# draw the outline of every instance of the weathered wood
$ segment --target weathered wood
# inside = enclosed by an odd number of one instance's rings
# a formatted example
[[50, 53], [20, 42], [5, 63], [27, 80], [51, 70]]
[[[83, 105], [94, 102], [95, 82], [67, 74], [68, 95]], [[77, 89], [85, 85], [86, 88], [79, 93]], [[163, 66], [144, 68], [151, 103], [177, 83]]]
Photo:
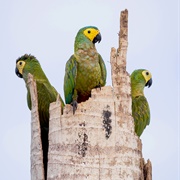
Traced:
[[76, 180], [80, 180], [89, 179], [94, 180], [98, 179], [103, 180], [114, 180], [119, 179], [124, 180], [139, 179], [144, 180], [144, 165], [142, 162], [142, 145], [140, 139], [134, 134], [134, 122], [131, 113], [130, 78], [128, 73], [126, 72], [127, 38], [128, 11], [126, 10], [121, 13], [120, 44], [118, 50], [114, 48], [111, 49], [111, 56], [112, 78], [113, 87], [107, 86], [100, 89], [93, 89], [91, 98], [85, 102], [79, 104], [74, 116], [73, 114], [71, 105], [66, 105], [63, 111], [63, 115], [61, 115], [61, 106], [59, 101], [55, 102], [50, 105], [50, 124], [49, 145], [48, 178], [50, 180], [67, 180], [71, 179]]
[[144, 165], [144, 180], [152, 180], [152, 165], [150, 160], [148, 159], [147, 163], [145, 164]]
[[28, 80], [27, 84], [30, 90], [32, 106], [31, 115], [31, 180], [44, 180], [44, 176], [43, 161], [42, 146], [41, 141], [39, 117], [38, 108], [37, 92], [36, 83], [33, 79], [33, 76], [30, 74], [28, 74]]
[[[66, 105], [63, 110], [63, 116], [61, 113], [61, 104], [59, 99], [50, 105], [49, 139], [48, 166], [48, 180], [82, 180], [86, 179], [93, 180], [114, 180], [118, 179], [125, 180], [152, 180], [152, 171], [151, 162], [149, 161], [145, 164], [142, 154], [142, 146], [141, 141], [135, 133], [134, 130], [134, 121], [132, 117], [131, 106], [132, 102], [131, 98], [130, 77], [126, 70], [126, 61], [128, 42], [128, 11], [126, 10], [121, 12], [121, 16], [119, 38], [119, 49], [112, 48], [110, 57], [112, 82], [113, 86], [107, 86], [100, 89], [93, 89], [89, 100], [79, 104], [74, 116], [71, 105]], [[36, 85], [31, 76], [29, 78], [29, 85], [31, 92], [33, 108], [32, 109], [32, 133], [31, 156], [31, 180], [43, 180], [43, 170], [42, 151], [40, 139], [40, 127], [39, 123]]]
[[[128, 39], [128, 11], [126, 8], [125, 10], [121, 12], [120, 17], [120, 25], [119, 40], [119, 46], [118, 51], [126, 50], [127, 53]], [[127, 54], [126, 52], [125, 55]]]

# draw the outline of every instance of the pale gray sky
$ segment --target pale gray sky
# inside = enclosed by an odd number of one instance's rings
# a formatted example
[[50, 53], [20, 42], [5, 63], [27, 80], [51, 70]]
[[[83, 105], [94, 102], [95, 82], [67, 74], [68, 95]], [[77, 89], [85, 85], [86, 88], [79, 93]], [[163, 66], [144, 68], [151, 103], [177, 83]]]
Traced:
[[128, 0], [124, 1], [120, 0], [76, 0], [62, 1], [56, 0], [52, 1], [44, 0], [8, 0], [0, 2], [0, 18], [1, 26], [0, 30], [1, 38], [0, 44], [1, 62], [1, 69], [0, 73], [1, 83], [1, 115], [0, 119], [1, 123], [0, 140], [0, 179], [5, 180], [30, 180], [30, 112], [27, 106], [26, 99], [26, 88], [23, 80], [18, 78], [15, 74], [15, 60], [27, 52], [37, 57], [50, 81], [59, 92], [63, 98], [63, 83], [65, 63], [73, 52], [74, 39], [77, 32], [80, 28], [90, 24], [96, 26], [101, 30], [102, 42], [96, 45], [98, 51], [102, 56], [106, 64], [108, 73], [107, 85], [111, 85], [110, 56], [110, 51], [111, 47], [118, 47], [119, 17], [120, 11], [127, 8], [129, 12], [129, 41], [127, 65], [127, 69], [130, 74], [135, 69], [144, 68], [149, 70], [153, 76], [153, 84], [150, 89], [145, 88], [145, 94], [149, 102], [151, 110], [151, 124], [146, 129], [142, 136], [144, 158], [152, 160], [153, 170], [153, 180], [176, 180], [180, 179], [178, 175], [179, 145], [179, 122], [178, 115], [179, 87], [178, 56], [179, 52], [178, 39], [179, 5], [178, 0], [165, 1], [163, 0]]

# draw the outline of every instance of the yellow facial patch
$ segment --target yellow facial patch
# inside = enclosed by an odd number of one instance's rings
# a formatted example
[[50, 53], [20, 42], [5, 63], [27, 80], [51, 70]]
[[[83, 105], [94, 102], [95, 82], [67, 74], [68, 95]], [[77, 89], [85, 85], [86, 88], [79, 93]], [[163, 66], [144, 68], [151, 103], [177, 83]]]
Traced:
[[146, 70], [142, 72], [142, 74], [146, 82], [147, 83], [152, 77], [151, 73], [148, 71]]
[[99, 30], [93, 28], [89, 28], [85, 30], [83, 31], [85, 32], [83, 32], [86, 37], [92, 41], [93, 41], [94, 38], [99, 34]]
[[20, 74], [22, 75], [25, 64], [25, 62], [23, 61], [18, 61], [16, 64], [16, 66]]

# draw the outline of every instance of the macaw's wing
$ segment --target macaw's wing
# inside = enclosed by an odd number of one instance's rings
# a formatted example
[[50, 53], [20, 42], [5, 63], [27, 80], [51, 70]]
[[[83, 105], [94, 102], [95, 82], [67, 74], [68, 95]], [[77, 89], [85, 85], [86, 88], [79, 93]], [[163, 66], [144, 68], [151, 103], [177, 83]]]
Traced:
[[105, 86], [106, 82], [107, 73], [105, 64], [100, 54], [99, 55], [99, 62], [101, 69], [101, 76], [102, 74], [101, 79], [101, 83], [100, 81], [101, 86]]
[[[50, 103], [55, 102], [57, 98], [58, 93], [53, 86], [50, 85], [49, 82], [47, 82], [40, 80], [36, 80], [37, 91], [38, 99], [38, 106], [39, 116], [41, 124], [41, 126], [48, 127], [49, 115], [49, 107]], [[31, 110], [31, 100], [30, 91], [28, 90], [27, 98], [28, 106]], [[62, 102], [63, 104], [63, 101]]]
[[138, 136], [142, 136], [141, 135], [146, 127], [148, 124], [149, 126], [150, 120], [150, 111], [149, 106], [147, 100], [144, 96], [138, 96], [132, 99], [132, 116], [134, 117], [135, 125], [135, 131]]
[[76, 82], [77, 70], [77, 63], [75, 58], [73, 54], [68, 61], [67, 61], [65, 70], [64, 83], [64, 92], [65, 100], [66, 104], [70, 104], [73, 100], [74, 90]]

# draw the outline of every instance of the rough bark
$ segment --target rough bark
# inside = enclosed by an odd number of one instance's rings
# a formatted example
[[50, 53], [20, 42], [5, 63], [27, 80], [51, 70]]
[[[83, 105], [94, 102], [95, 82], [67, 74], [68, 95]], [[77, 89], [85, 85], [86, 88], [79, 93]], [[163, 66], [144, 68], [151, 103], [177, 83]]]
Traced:
[[152, 165], [150, 160], [148, 159], [147, 163], [144, 163], [144, 168], [143, 166], [144, 170], [144, 180], [152, 180]]
[[30, 74], [28, 74], [28, 80], [27, 84], [30, 90], [32, 106], [31, 113], [31, 180], [44, 180], [44, 176], [43, 161], [42, 146], [41, 141], [39, 117], [38, 108], [37, 91], [36, 87], [36, 83], [33, 79], [33, 76]]
[[[149, 159], [146, 165], [142, 156], [142, 146], [141, 141], [135, 133], [134, 130], [134, 123], [131, 110], [130, 81], [130, 77], [126, 70], [126, 60], [128, 41], [128, 11], [126, 10], [121, 12], [120, 30], [119, 37], [119, 49], [112, 48], [110, 57], [112, 81], [113, 87], [107, 86], [100, 89], [93, 89], [91, 97], [89, 100], [79, 104], [74, 116], [71, 105], [66, 105], [63, 111], [63, 115], [61, 115], [61, 105], [59, 99], [50, 105], [49, 141], [48, 166], [48, 180], [82, 180], [86, 179], [93, 180], [114, 180], [118, 179], [125, 180], [152, 180], [151, 163]], [[40, 175], [36, 175], [38, 168], [42, 174], [42, 153], [38, 152], [34, 153], [32, 152], [32, 180], [41, 179]], [[37, 139], [32, 136], [32, 141], [34, 141], [34, 148], [39, 145], [40, 136], [36, 135]], [[37, 108], [36, 111], [36, 115], [32, 115], [32, 121], [37, 121]], [[36, 129], [39, 134], [39, 124], [37, 124], [38, 128]], [[36, 150], [41, 152], [41, 147]], [[36, 131], [31, 132], [36, 134]], [[35, 141], [38, 141], [37, 146]], [[37, 159], [37, 162], [33, 161]]]

